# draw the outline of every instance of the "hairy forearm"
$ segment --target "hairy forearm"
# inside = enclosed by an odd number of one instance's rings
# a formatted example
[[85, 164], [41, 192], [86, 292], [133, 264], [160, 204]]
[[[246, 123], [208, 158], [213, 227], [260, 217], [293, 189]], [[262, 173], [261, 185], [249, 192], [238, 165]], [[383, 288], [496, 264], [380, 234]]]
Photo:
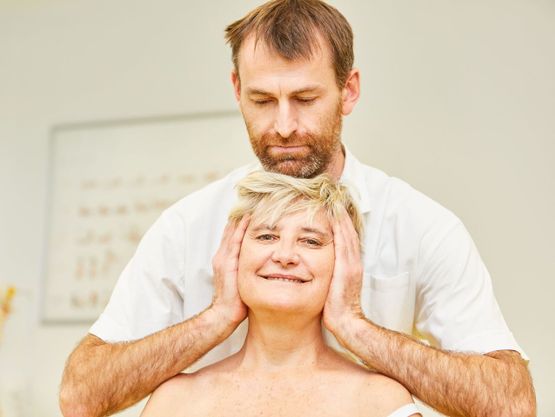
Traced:
[[88, 336], [69, 358], [63, 377], [60, 398], [60, 403], [64, 417], [97, 417], [110, 415], [139, 401], [153, 391], [158, 385], [182, 371], [230, 335], [238, 324], [226, 322], [216, 309], [210, 308], [202, 313], [186, 321], [134, 342], [108, 344], [93, 336]]
[[535, 416], [535, 396], [530, 376], [524, 362], [516, 352], [501, 351], [486, 355], [447, 352], [424, 345], [405, 335], [382, 328], [364, 319], [355, 319], [334, 333], [343, 345], [357, 355], [372, 368], [399, 381], [417, 397], [446, 415], [453, 416], [477, 416], [492, 417], [515, 416], [530, 417]]

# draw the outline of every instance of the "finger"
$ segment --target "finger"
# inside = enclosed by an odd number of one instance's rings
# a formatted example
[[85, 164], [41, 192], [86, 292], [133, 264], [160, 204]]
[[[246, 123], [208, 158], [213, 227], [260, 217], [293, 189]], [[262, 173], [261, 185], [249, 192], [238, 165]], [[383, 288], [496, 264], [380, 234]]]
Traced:
[[250, 215], [246, 215], [235, 225], [228, 245], [228, 249], [230, 253], [230, 256], [235, 258], [238, 257], [242, 243], [244, 237], [250, 220]]
[[342, 215], [339, 220], [345, 245], [346, 246], [348, 255], [355, 258], [360, 256], [360, 243], [359, 238], [352, 221], [346, 210], [342, 208]]
[[236, 223], [234, 229], [232, 233], [231, 241], [234, 243], [241, 242], [245, 234], [247, 228], [250, 221], [250, 215], [246, 215], [242, 217], [240, 221]]
[[343, 227], [340, 220], [337, 219], [332, 222], [332, 230], [334, 237], [334, 245], [335, 257], [334, 274], [340, 274], [345, 269], [348, 264], [348, 249], [347, 249]]
[[230, 219], [225, 226], [223, 234], [218, 248], [213, 259], [213, 264], [221, 265], [229, 256], [230, 251], [229, 247], [235, 230], [238, 222]]
[[356, 277], [361, 277], [361, 273], [363, 269], [360, 251], [360, 245], [359, 241], [358, 236], [349, 217], [348, 222], [343, 223], [343, 230], [346, 236], [346, 252], [347, 264], [349, 267], [350, 274], [356, 281]]
[[332, 223], [332, 230], [334, 237], [334, 242], [336, 251], [341, 250], [346, 250], [348, 242], [348, 235], [347, 230], [345, 224], [345, 217], [348, 216], [345, 210], [341, 207], [337, 217]]

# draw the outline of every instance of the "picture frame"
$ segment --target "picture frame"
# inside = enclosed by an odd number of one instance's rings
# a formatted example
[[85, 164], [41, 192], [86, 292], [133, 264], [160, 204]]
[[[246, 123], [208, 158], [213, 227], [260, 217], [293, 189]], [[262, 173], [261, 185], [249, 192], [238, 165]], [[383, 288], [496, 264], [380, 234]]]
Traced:
[[255, 160], [249, 145], [243, 119], [238, 111], [214, 112], [63, 124], [52, 127], [50, 135], [49, 154], [47, 232], [45, 240], [44, 277], [41, 292], [41, 321], [46, 324], [90, 324], [99, 316], [107, 303], [119, 275], [132, 256], [143, 234], [165, 209], [186, 195], [223, 176], [233, 169]]

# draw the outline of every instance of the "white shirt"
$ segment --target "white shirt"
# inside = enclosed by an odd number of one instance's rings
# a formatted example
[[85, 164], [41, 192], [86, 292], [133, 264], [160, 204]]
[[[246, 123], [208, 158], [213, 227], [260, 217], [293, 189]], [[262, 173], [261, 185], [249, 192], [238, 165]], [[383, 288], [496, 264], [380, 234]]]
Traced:
[[[495, 350], [510, 349], [518, 351], [526, 358], [506, 324], [493, 294], [490, 276], [471, 238], [462, 223], [455, 215], [407, 184], [376, 169], [362, 164], [347, 151], [344, 170], [341, 181], [348, 185], [357, 201], [365, 223], [363, 263], [364, 273], [361, 297], [362, 308], [368, 318], [379, 325], [415, 336], [435, 346], [448, 350], [487, 353]], [[250, 171], [260, 168], [257, 163], [238, 169], [221, 179], [187, 196], [165, 211], [144, 236], [135, 254], [120, 276], [107, 307], [89, 331], [107, 342], [138, 339], [191, 317], [210, 305], [213, 294], [211, 261], [219, 246], [229, 212], [236, 200], [235, 184]], [[197, 367], [218, 360], [238, 350], [242, 344], [247, 326], [243, 323], [230, 338], [208, 354]]]

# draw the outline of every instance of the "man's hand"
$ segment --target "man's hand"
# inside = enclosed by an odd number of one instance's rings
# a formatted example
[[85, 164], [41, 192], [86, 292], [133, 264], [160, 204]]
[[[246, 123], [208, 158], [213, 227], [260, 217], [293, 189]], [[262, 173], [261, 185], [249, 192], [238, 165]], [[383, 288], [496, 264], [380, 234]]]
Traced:
[[249, 216], [244, 216], [240, 222], [228, 222], [224, 231], [220, 246], [212, 261], [214, 276], [214, 286], [215, 288], [213, 302], [211, 308], [217, 311], [221, 314], [222, 319], [229, 320], [236, 326], [246, 318], [247, 314], [247, 308], [238, 295], [237, 276], [239, 256], [242, 242], [244, 236], [250, 220]]
[[476, 416], [533, 417], [536, 409], [534, 390], [526, 364], [517, 352], [499, 351], [485, 355], [442, 351], [420, 343], [409, 336], [380, 327], [364, 317], [360, 305], [360, 295], [363, 271], [360, 255], [360, 245], [350, 218], [345, 214], [332, 224], [335, 250], [335, 266], [323, 315], [324, 324], [334, 335], [343, 346], [364, 361], [369, 367], [402, 383], [412, 394], [446, 415], [461, 417]]
[[360, 251], [360, 242], [351, 220], [346, 211], [342, 208], [343, 214], [331, 224], [334, 236], [335, 260], [334, 270], [323, 314], [324, 325], [335, 335], [356, 318], [362, 318], [363, 314], [360, 305], [360, 296], [363, 272]]
[[187, 368], [210, 350], [228, 337], [246, 316], [247, 309], [238, 296], [237, 285], [237, 273], [238, 259], [242, 241], [249, 219], [244, 217], [241, 222], [228, 224], [225, 230], [221, 245], [213, 261], [215, 293], [212, 305], [201, 313], [182, 322], [138, 340], [124, 343], [107, 343], [93, 335], [88, 335], [72, 353], [65, 368], [60, 395], [60, 406], [65, 417], [98, 417], [110, 415], [135, 403], [150, 393], [163, 382]]

